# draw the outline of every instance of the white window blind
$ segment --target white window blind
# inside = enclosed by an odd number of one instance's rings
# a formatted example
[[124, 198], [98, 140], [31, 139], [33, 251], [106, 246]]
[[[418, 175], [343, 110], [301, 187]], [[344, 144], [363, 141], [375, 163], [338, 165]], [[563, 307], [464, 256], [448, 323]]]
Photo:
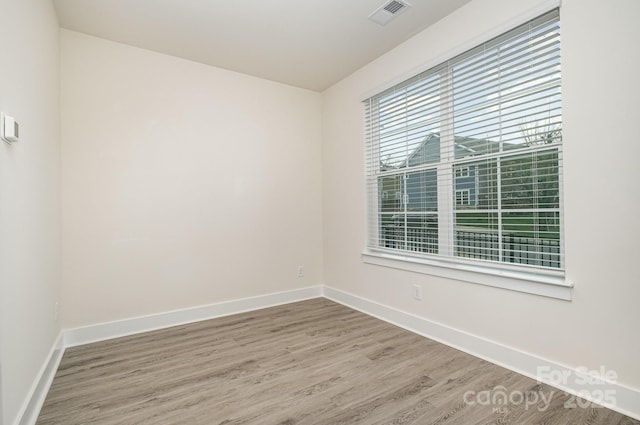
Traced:
[[554, 10], [368, 99], [365, 103], [366, 138], [366, 171], [368, 198], [368, 249], [419, 257], [433, 257], [457, 262], [553, 271], [563, 270], [562, 211], [562, 137], [560, 31], [559, 12]]

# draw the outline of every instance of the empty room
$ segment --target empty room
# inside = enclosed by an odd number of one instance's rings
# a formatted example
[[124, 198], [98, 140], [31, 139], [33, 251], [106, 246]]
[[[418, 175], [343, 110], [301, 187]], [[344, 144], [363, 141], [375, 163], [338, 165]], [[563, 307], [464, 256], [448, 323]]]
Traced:
[[640, 0], [563, 0], [0, 0], [0, 425], [343, 424], [594, 424], [640, 425], [640, 270], [637, 266], [640, 238], [640, 143], [637, 119], [640, 115]]

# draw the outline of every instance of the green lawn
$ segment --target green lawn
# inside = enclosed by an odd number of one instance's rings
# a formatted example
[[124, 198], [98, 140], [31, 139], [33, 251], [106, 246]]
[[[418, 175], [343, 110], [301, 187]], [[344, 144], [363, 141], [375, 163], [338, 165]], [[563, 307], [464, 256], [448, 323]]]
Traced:
[[[519, 237], [538, 237], [542, 239], [559, 239], [559, 221], [557, 218], [557, 213], [552, 212], [546, 213], [522, 212], [513, 213], [503, 212], [502, 221], [503, 229], [504, 233]], [[461, 226], [488, 231], [498, 231], [498, 214], [494, 212], [485, 213], [475, 212], [462, 212], [460, 211], [456, 213], [456, 222], [457, 226]]]

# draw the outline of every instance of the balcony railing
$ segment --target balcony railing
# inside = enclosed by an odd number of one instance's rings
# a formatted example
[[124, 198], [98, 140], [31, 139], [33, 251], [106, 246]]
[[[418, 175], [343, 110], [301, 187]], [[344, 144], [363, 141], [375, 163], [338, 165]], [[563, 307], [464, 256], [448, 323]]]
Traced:
[[[456, 229], [455, 234], [454, 256], [460, 257], [508, 263], [532, 265], [557, 269], [561, 267], [561, 253], [559, 240], [525, 237], [512, 234], [502, 233], [502, 260], [500, 256], [500, 250], [499, 235], [495, 232], [479, 230]], [[381, 226], [380, 244], [382, 247], [407, 251], [432, 254], [438, 254], [438, 234], [437, 223], [425, 223], [420, 226], [411, 225], [407, 226], [401, 223], [386, 224]]]
[[401, 224], [388, 224], [382, 226], [381, 239], [381, 245], [386, 248], [398, 249], [416, 252], [438, 254], [438, 230], [436, 226], [428, 225], [420, 227], [405, 226]]

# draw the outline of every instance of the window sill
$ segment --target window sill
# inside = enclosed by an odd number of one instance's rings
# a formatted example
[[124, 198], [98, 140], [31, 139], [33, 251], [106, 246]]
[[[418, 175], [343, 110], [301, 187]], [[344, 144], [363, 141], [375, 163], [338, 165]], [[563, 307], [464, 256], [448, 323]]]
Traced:
[[506, 270], [478, 265], [471, 265], [413, 257], [399, 254], [368, 250], [362, 253], [362, 258], [365, 263], [435, 276], [442, 277], [494, 287], [570, 301], [572, 297], [573, 283], [566, 280], [564, 276], [558, 275], [549, 275], [510, 270]]

